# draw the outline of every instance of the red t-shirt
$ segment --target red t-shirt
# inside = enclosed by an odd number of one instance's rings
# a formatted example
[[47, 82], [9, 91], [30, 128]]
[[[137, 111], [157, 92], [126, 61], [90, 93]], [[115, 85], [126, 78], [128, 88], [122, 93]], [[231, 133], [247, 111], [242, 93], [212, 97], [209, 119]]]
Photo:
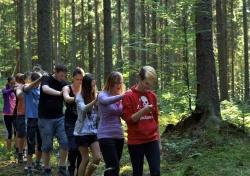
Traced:
[[[158, 112], [156, 95], [151, 91], [145, 92], [140, 92], [134, 88], [137, 86], [133, 86], [130, 90], [126, 92], [122, 102], [123, 102], [123, 116], [122, 118], [126, 121], [128, 129], [127, 128], [128, 138], [128, 144], [140, 144], [147, 143], [152, 141], [159, 140], [158, 127]], [[146, 113], [141, 117], [139, 121], [135, 122], [132, 121], [131, 116], [135, 113], [137, 112], [145, 106], [150, 104], [154, 106], [152, 112]]]

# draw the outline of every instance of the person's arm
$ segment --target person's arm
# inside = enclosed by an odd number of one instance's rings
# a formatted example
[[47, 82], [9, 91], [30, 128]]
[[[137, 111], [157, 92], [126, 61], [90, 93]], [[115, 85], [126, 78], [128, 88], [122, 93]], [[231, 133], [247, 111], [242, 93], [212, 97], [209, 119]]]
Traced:
[[7, 89], [5, 88], [3, 89], [2, 90], [3, 95], [6, 95], [14, 91], [12, 88]]
[[73, 103], [75, 101], [75, 97], [71, 97], [70, 94], [69, 96], [70, 90], [68, 86], [64, 86], [63, 89], [63, 96], [66, 103]]
[[41, 77], [34, 81], [29, 84], [25, 84], [23, 88], [24, 93], [25, 92], [28, 92], [29, 91], [33, 88], [40, 82], [41, 82], [42, 76]]
[[62, 91], [58, 91], [49, 87], [48, 85], [44, 85], [43, 84], [42, 89], [45, 94], [56, 96], [62, 96]]
[[94, 100], [88, 104], [85, 104], [83, 99], [81, 95], [79, 94], [77, 94], [76, 97], [76, 102], [78, 109], [82, 111], [84, 113], [85, 113], [91, 110], [92, 108], [95, 104], [97, 100], [97, 99]]
[[153, 105], [148, 105], [146, 106], [133, 114], [132, 114], [131, 118], [133, 122], [138, 122], [140, 119], [142, 117], [147, 113], [151, 112], [152, 110]]
[[124, 94], [120, 95], [112, 96], [108, 96], [104, 93], [100, 93], [98, 96], [98, 99], [99, 103], [104, 104], [102, 105], [107, 105], [115, 103], [118, 101], [120, 101], [124, 96]]
[[16, 90], [16, 96], [19, 97], [23, 95], [22, 87], [24, 86], [19, 86]]

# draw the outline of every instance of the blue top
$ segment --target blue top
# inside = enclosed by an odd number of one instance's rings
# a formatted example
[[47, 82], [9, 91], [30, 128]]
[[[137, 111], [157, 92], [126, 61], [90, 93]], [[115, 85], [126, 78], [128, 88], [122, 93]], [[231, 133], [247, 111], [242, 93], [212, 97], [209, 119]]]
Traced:
[[26, 118], [38, 118], [38, 107], [40, 95], [40, 88], [38, 87], [39, 88], [34, 88], [28, 91], [26, 91], [24, 92], [25, 104], [25, 110]]

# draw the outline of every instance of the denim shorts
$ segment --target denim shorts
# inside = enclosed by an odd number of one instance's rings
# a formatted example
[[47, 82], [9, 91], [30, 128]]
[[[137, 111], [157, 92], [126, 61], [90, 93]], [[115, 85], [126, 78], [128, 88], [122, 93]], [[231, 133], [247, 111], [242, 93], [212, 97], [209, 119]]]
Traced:
[[25, 116], [17, 116], [15, 122], [16, 129], [17, 133], [17, 137], [21, 138], [26, 137], [26, 121]]
[[42, 140], [42, 151], [45, 152], [51, 152], [53, 148], [53, 138], [56, 137], [58, 141], [59, 145], [61, 149], [68, 150], [68, 142], [65, 130], [64, 121], [64, 117], [59, 118], [51, 119], [39, 118], [38, 123], [38, 125], [40, 132]]

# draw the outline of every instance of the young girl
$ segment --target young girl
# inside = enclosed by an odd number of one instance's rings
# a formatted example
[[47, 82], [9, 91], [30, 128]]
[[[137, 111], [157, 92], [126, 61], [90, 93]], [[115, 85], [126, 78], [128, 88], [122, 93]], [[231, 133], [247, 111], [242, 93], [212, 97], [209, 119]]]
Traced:
[[123, 119], [126, 121], [128, 129], [128, 147], [133, 169], [133, 176], [143, 176], [143, 170], [144, 156], [146, 156], [149, 166], [151, 176], [160, 176], [160, 140], [158, 120], [158, 112], [156, 95], [151, 91], [155, 82], [157, 78], [155, 70], [150, 66], [145, 66], [140, 70], [139, 77], [139, 83], [131, 88], [131, 90], [126, 92], [123, 101]]
[[[92, 75], [87, 73], [83, 78], [82, 83], [82, 88], [81, 93], [76, 95], [75, 101], [77, 105], [77, 109], [78, 117], [75, 125], [74, 134], [76, 136], [76, 140], [78, 147], [79, 151], [81, 152], [82, 160], [78, 170], [78, 176], [91, 176], [97, 167], [100, 161], [101, 156], [100, 155], [100, 150], [97, 138], [98, 117], [98, 113], [96, 104], [97, 100], [96, 83]], [[89, 164], [89, 147], [92, 153], [92, 160]]]
[[123, 97], [123, 93], [124, 87], [122, 74], [118, 72], [112, 72], [108, 77], [105, 86], [104, 90], [98, 95], [98, 106], [100, 114], [100, 122], [98, 130], [98, 138], [100, 145], [101, 150], [105, 163], [106, 169], [103, 176], [119, 176], [120, 161], [122, 153], [124, 142], [124, 138], [122, 126], [120, 118], [122, 114], [122, 107], [121, 100]]
[[85, 73], [84, 72], [82, 68], [77, 67], [73, 72], [73, 83], [70, 85], [65, 86], [63, 89], [63, 93], [64, 99], [66, 103], [65, 118], [65, 128], [68, 139], [68, 145], [69, 149], [68, 154], [68, 161], [69, 165], [68, 168], [69, 174], [70, 176], [74, 176], [75, 170], [75, 168], [79, 169], [78, 168], [81, 162], [81, 155], [78, 149], [76, 142], [76, 138], [73, 134], [75, 125], [77, 118], [77, 106], [74, 100], [75, 100], [75, 95], [81, 92], [81, 86], [83, 77]]

